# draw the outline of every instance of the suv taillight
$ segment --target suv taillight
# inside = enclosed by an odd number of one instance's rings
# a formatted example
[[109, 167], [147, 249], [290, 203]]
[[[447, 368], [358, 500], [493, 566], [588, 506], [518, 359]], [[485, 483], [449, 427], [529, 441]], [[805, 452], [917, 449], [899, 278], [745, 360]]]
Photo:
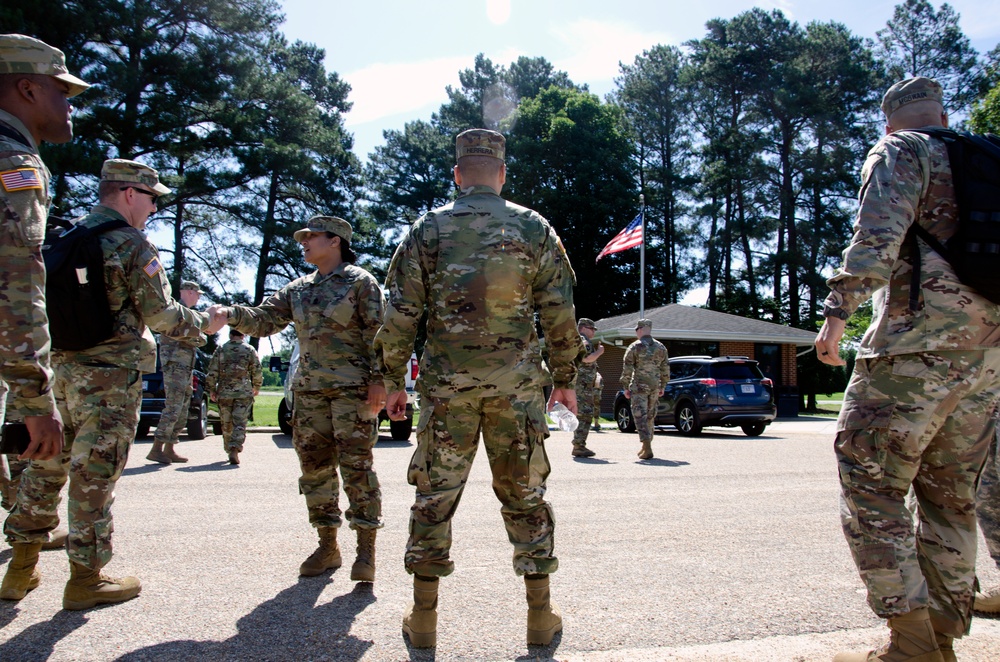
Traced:
[[698, 383], [708, 386], [714, 387], [717, 383], [714, 378], [703, 378], [698, 380]]
[[197, 390], [199, 382], [199, 378], [196, 374], [192, 374], [192, 388], [196, 390]]
[[417, 359], [411, 359], [410, 364], [411, 379], [416, 380], [418, 375], [419, 365]]
[[773, 388], [773, 381], [769, 378], [764, 377], [761, 381], [762, 385], [766, 386], [770, 388]]

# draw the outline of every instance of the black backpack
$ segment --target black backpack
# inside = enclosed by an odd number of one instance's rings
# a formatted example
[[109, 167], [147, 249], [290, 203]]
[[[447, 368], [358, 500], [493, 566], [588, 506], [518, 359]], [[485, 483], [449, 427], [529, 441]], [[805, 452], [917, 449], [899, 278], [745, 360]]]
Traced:
[[916, 245], [917, 235], [950, 263], [960, 281], [994, 303], [1000, 304], [1000, 137], [993, 134], [979, 135], [942, 128], [909, 129], [940, 139], [947, 147], [954, 185], [959, 218], [958, 228], [954, 235], [943, 244], [917, 223], [913, 224], [914, 267], [911, 281], [910, 310], [917, 310], [920, 285], [920, 257]]
[[46, 309], [53, 348], [61, 350], [84, 350], [95, 346], [113, 335], [116, 315], [110, 308], [104, 276], [104, 258], [99, 235], [112, 230], [129, 227], [128, 223], [118, 218], [93, 227], [75, 225], [63, 219], [50, 216], [48, 229], [42, 251], [46, 269]]

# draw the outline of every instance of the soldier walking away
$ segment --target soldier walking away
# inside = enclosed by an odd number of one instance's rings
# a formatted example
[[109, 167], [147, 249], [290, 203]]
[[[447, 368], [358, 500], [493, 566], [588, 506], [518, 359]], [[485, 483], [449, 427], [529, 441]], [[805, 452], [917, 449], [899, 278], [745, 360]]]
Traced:
[[374, 356], [373, 341], [381, 322], [384, 307], [381, 289], [372, 275], [353, 264], [357, 257], [350, 245], [353, 229], [346, 220], [329, 216], [314, 216], [293, 236], [303, 249], [305, 261], [317, 267], [315, 272], [295, 280], [256, 306], [212, 307], [209, 311], [235, 328], [258, 337], [269, 336], [294, 323], [301, 355], [292, 385], [294, 401], [293, 443], [301, 464], [300, 492], [305, 498], [311, 525], [318, 530], [319, 546], [299, 567], [300, 576], [315, 576], [340, 567], [342, 560], [336, 533], [342, 523], [337, 472], [339, 468], [350, 505], [344, 515], [357, 534], [357, 556], [350, 575], [353, 581], [372, 582], [375, 577], [375, 543], [377, 530], [382, 527], [380, 485], [373, 466], [373, 449], [377, 440], [378, 414], [386, 402], [386, 389]]
[[[587, 447], [586, 443], [592, 421], [595, 417], [593, 391], [597, 374], [597, 359], [604, 353], [604, 346], [598, 342], [596, 350], [591, 343], [596, 331], [596, 326], [593, 320], [586, 318], [579, 318], [578, 327], [586, 355], [577, 367], [576, 392], [579, 425], [574, 432], [572, 457], [593, 457], [596, 453]], [[597, 413], [599, 417], [599, 408]]]
[[141, 398], [141, 373], [155, 370], [155, 344], [148, 327], [174, 337], [198, 337], [203, 331], [215, 333], [208, 316], [185, 308], [171, 298], [157, 250], [142, 232], [159, 196], [171, 191], [159, 181], [156, 170], [135, 161], [115, 159], [104, 162], [99, 187], [99, 203], [76, 226], [91, 228], [113, 220], [125, 221], [122, 227], [99, 234], [108, 300], [115, 317], [112, 336], [92, 347], [79, 350], [54, 350], [52, 357], [55, 368], [54, 393], [64, 425], [65, 447], [54, 460], [34, 460], [22, 475], [15, 508], [6, 519], [4, 530], [16, 552], [3, 579], [1, 598], [17, 601], [40, 582], [37, 550], [48, 532], [55, 528], [61, 489], [69, 479], [68, 506], [70, 578], [63, 594], [63, 609], [76, 610], [128, 600], [139, 594], [141, 585], [136, 577], [117, 579], [100, 572], [112, 560], [112, 505], [114, 488], [126, 464], [138, 421]]
[[[944, 242], [959, 228], [953, 169], [944, 141], [910, 129], [947, 126], [941, 87], [935, 80], [917, 76], [895, 84], [885, 93], [881, 106], [886, 118], [885, 136], [871, 149], [864, 164], [854, 231], [840, 271], [827, 281], [831, 291], [824, 304], [825, 321], [814, 344], [821, 362], [843, 366], [838, 347], [848, 319], [869, 296], [875, 301], [873, 320], [861, 343], [838, 420], [835, 447], [841, 483], [842, 526], [874, 613], [888, 621], [890, 640], [871, 652], [839, 654], [835, 661], [956, 660], [952, 641], [969, 633], [973, 603], [977, 538], [975, 499], [977, 481], [994, 437], [993, 412], [1000, 390], [1000, 307], [960, 281], [951, 265], [921, 239], [905, 240], [917, 224]], [[911, 486], [918, 502], [916, 524], [904, 501]]]
[[635, 329], [637, 339], [626, 350], [623, 360], [623, 369], [621, 380], [625, 398], [630, 400], [630, 407], [642, 447], [638, 454], [639, 459], [648, 460], [654, 457], [651, 445], [654, 433], [654, 426], [658, 403], [669, 380], [669, 368], [667, 348], [651, 336], [652, 321], [647, 319], [639, 319]]
[[[164, 407], [155, 430], [153, 447], [145, 458], [162, 464], [185, 463], [189, 460], [177, 454], [175, 448], [181, 430], [186, 426], [193, 392], [192, 380], [198, 346], [203, 346], [208, 339], [174, 339], [164, 335], [159, 338], [159, 353], [165, 393]], [[203, 291], [197, 283], [185, 279], [180, 286], [180, 302], [185, 306], [193, 309], [197, 304]]]
[[[532, 210], [505, 201], [499, 195], [506, 177], [504, 136], [494, 131], [473, 128], [457, 136], [454, 178], [460, 190], [458, 199], [419, 218], [395, 251], [387, 276], [388, 311], [375, 341], [390, 394], [386, 409], [392, 420], [405, 417], [404, 376], [422, 315], [427, 315], [427, 333], [417, 386], [421, 400], [416, 447], [410, 466], [409, 481], [417, 490], [411, 513], [404, 568], [414, 576], [414, 601], [403, 617], [403, 630], [415, 648], [436, 646], [438, 578], [451, 574], [451, 520], [463, 491], [482, 435], [507, 533], [514, 546], [513, 569], [526, 578], [528, 644], [548, 644], [562, 627], [561, 615], [550, 601], [549, 576], [559, 566], [553, 550], [553, 509], [544, 499], [550, 466], [543, 447], [547, 432], [543, 386], [554, 380], [550, 403], [561, 402], [574, 414], [577, 410], [574, 383], [577, 363], [584, 351], [576, 326], [572, 295], [575, 276], [560, 240], [547, 220]], [[543, 362], [535, 329], [536, 313], [545, 336], [551, 377]]]
[[[45, 272], [41, 252], [51, 200], [49, 193], [50, 174], [39, 154], [38, 147], [43, 141], [56, 144], [69, 142], [73, 139], [70, 99], [91, 86], [68, 72], [63, 52], [31, 37], [17, 34], [1, 34], [0, 39], [0, 204], [4, 221], [0, 226], [0, 339], [0, 378], [7, 383], [13, 394], [12, 407], [24, 420], [32, 441], [21, 459], [51, 459], [60, 453], [63, 446], [62, 425], [53, 393], [49, 351], [50, 338], [45, 307]], [[15, 549], [14, 565], [28, 564], [22, 549]]]
[[[988, 458], [981, 475], [976, 508], [978, 522], [987, 544], [987, 552], [1000, 569], [1000, 428], [998, 428], [991, 445]], [[975, 594], [974, 609], [977, 613], [993, 615], [1000, 614], [1000, 585], [988, 590], [981, 589]]]
[[211, 359], [207, 376], [207, 387], [211, 401], [218, 403], [223, 435], [223, 448], [231, 465], [240, 465], [239, 453], [242, 452], [250, 413], [263, 381], [263, 374], [259, 358], [253, 347], [243, 342], [244, 334], [235, 328], [230, 328], [229, 341], [217, 349]]

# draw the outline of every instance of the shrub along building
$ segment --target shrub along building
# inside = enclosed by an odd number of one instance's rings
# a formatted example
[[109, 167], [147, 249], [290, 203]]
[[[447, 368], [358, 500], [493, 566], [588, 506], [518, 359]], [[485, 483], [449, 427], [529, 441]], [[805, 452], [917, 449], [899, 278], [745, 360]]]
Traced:
[[[797, 355], [812, 348], [817, 333], [773, 323], [705, 309], [677, 304], [646, 310], [645, 317], [653, 322], [652, 336], [666, 346], [670, 357], [699, 355], [710, 356], [744, 356], [758, 361], [760, 370], [774, 382], [779, 417], [797, 416], [799, 401], [797, 381]], [[601, 402], [602, 416], [611, 417], [615, 396], [619, 389], [624, 351], [635, 339], [635, 324], [639, 317], [638, 312], [598, 320], [594, 340], [605, 344], [605, 352], [597, 361], [604, 385]]]

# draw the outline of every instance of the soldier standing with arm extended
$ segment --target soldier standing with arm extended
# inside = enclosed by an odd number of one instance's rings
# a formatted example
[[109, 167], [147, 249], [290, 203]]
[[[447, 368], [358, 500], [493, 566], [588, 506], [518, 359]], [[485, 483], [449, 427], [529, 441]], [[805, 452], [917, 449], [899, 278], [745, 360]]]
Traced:
[[404, 376], [421, 316], [427, 314], [427, 340], [422, 356], [417, 387], [421, 398], [416, 450], [410, 465], [409, 481], [416, 489], [404, 562], [407, 571], [414, 575], [414, 602], [404, 616], [403, 629], [414, 647], [436, 646], [438, 578], [451, 574], [451, 520], [463, 491], [482, 434], [507, 534], [514, 546], [513, 571], [525, 577], [528, 604], [527, 643], [547, 645], [562, 627], [561, 617], [549, 600], [549, 575], [559, 566], [553, 550], [554, 519], [544, 496], [550, 468], [543, 445], [547, 432], [543, 386], [550, 381], [535, 332], [536, 312], [545, 336], [554, 386], [550, 402], [560, 401], [576, 413], [575, 372], [583, 347], [576, 329], [572, 293], [576, 279], [560, 240], [547, 220], [532, 210], [505, 201], [499, 195], [505, 180], [505, 137], [494, 131], [474, 128], [457, 136], [454, 178], [462, 193], [455, 202], [427, 213], [414, 224], [395, 252], [387, 274], [388, 312], [375, 342], [390, 393], [387, 409], [390, 417], [400, 421], [405, 415]]
[[0, 308], [0, 379], [6, 381], [14, 395], [12, 406], [24, 419], [31, 436], [31, 445], [21, 458], [51, 459], [60, 453], [63, 443], [61, 422], [52, 390], [52, 372], [49, 359], [50, 341], [45, 305], [45, 272], [41, 252], [50, 202], [49, 187], [50, 174], [39, 155], [38, 146], [41, 142], [66, 143], [73, 139], [70, 99], [88, 88], [89, 84], [68, 73], [63, 52], [31, 37], [15, 34], [2, 34], [0, 40], [0, 211], [3, 221], [0, 225]]
[[[838, 654], [836, 661], [956, 660], [952, 640], [968, 633], [971, 623], [977, 537], [975, 505], [976, 485], [995, 432], [991, 415], [1000, 393], [1000, 307], [960, 282], [949, 262], [911, 234], [916, 223], [943, 242], [953, 235], [959, 224], [952, 167], [944, 141], [908, 129], [948, 126], [939, 83], [919, 76], [893, 85], [882, 99], [887, 134], [871, 149], [863, 168], [858, 212], [842, 269], [827, 282], [831, 290], [824, 307], [825, 322], [814, 344], [821, 362], [843, 366], [838, 349], [848, 317], [868, 298], [873, 297], [874, 318], [862, 341], [838, 421], [835, 448], [840, 477], [843, 528], [874, 613], [888, 620], [891, 640], [871, 653]], [[911, 485], [918, 502], [916, 527], [904, 499]], [[911, 293], [914, 265], [920, 263], [918, 291]]]
[[301, 465], [300, 491], [306, 500], [310, 523], [318, 530], [319, 546], [300, 566], [300, 576], [315, 576], [342, 565], [336, 530], [342, 525], [337, 472], [339, 467], [350, 506], [344, 515], [357, 534], [357, 556], [350, 575], [353, 581], [374, 582], [376, 531], [382, 527], [380, 485], [373, 466], [373, 448], [377, 440], [377, 416], [386, 401], [386, 390], [374, 356], [373, 341], [381, 322], [384, 307], [382, 292], [375, 278], [354, 263], [356, 256], [350, 245], [353, 229], [347, 221], [336, 217], [314, 216], [293, 237], [301, 244], [306, 262], [317, 266], [317, 271], [289, 283], [257, 306], [212, 307], [209, 311], [240, 330], [258, 337], [273, 335], [294, 322], [301, 353], [292, 388], [295, 394], [293, 441]]
[[[185, 463], [189, 460], [177, 454], [175, 448], [180, 432], [187, 424], [193, 391], [192, 379], [197, 350], [207, 342], [207, 338], [172, 338], [161, 334], [159, 341], [159, 353], [165, 393], [164, 407], [154, 433], [154, 443], [146, 458], [162, 464]], [[182, 280], [180, 290], [180, 300], [183, 305], [193, 309], [203, 292], [198, 284], [192, 281]]]
[[642, 446], [638, 454], [639, 459], [647, 460], [654, 457], [651, 447], [658, 402], [669, 379], [669, 371], [668, 354], [665, 346], [651, 336], [652, 322], [647, 319], [640, 319], [637, 323], [635, 331], [638, 339], [628, 347], [623, 359], [623, 369], [621, 381], [625, 397], [630, 400], [630, 407]]
[[115, 579], [100, 572], [112, 558], [112, 506], [115, 486], [125, 467], [138, 421], [141, 398], [141, 373], [155, 369], [155, 343], [148, 326], [164, 334], [193, 337], [217, 331], [206, 315], [189, 310], [171, 298], [157, 251], [142, 232], [159, 196], [171, 191], [158, 181], [156, 170], [135, 161], [115, 159], [104, 162], [99, 189], [99, 203], [76, 226], [92, 228], [117, 219], [124, 226], [99, 234], [108, 301], [115, 316], [113, 335], [91, 348], [53, 351], [55, 398], [64, 422], [65, 446], [61, 454], [52, 460], [33, 460], [22, 476], [16, 504], [3, 528], [17, 555], [23, 550], [33, 553], [34, 561], [26, 564], [11, 563], [3, 580], [1, 597], [17, 601], [40, 583], [36, 552], [46, 533], [56, 526], [60, 491], [69, 478], [68, 504], [70, 577], [63, 595], [63, 609], [76, 610], [128, 600], [139, 594], [141, 585], [135, 577]]
[[254, 403], [254, 397], [259, 394], [263, 379], [263, 373], [258, 356], [253, 347], [243, 342], [244, 334], [235, 328], [230, 328], [228, 342], [216, 349], [210, 362], [207, 378], [207, 388], [211, 401], [218, 402], [223, 434], [223, 445], [230, 464], [240, 465], [239, 454], [243, 449], [249, 415]]
[[604, 353], [604, 345], [599, 343], [595, 350], [591, 342], [596, 331], [596, 326], [593, 320], [586, 318], [581, 318], [578, 322], [578, 328], [586, 354], [578, 366], [577, 370], [576, 385], [577, 414], [579, 425], [574, 432], [572, 457], [592, 457], [596, 454], [590, 449], [586, 445], [591, 423], [595, 416], [593, 390], [597, 375], [597, 359]]

